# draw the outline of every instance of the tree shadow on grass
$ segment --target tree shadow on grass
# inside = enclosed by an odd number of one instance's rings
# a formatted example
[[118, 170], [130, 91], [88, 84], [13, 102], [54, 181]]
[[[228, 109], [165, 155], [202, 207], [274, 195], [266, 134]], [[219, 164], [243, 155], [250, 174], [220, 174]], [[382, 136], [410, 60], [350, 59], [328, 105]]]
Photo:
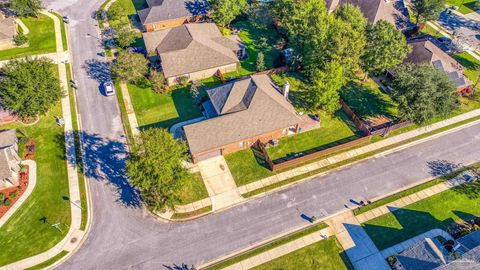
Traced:
[[[87, 178], [98, 181], [104, 181], [115, 189], [118, 196], [117, 201], [128, 207], [139, 207], [141, 204], [141, 199], [137, 190], [131, 186], [126, 175], [125, 163], [128, 157], [127, 149], [124, 142], [117, 141], [102, 137], [97, 134], [92, 134], [80, 131], [79, 135], [82, 141], [83, 159], [84, 163], [83, 168], [83, 172]], [[56, 138], [57, 145], [63, 148], [65, 154], [62, 158], [66, 160], [69, 164], [76, 165], [75, 160], [75, 147], [73, 141], [66, 150], [63, 135]]]

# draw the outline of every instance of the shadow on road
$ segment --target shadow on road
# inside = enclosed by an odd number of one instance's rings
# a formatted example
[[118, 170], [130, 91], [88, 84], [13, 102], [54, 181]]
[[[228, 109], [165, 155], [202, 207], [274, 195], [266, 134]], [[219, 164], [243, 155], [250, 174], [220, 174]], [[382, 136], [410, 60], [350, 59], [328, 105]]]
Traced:
[[435, 177], [440, 177], [445, 176], [455, 171], [460, 168], [463, 164], [458, 164], [445, 160], [436, 160], [434, 161], [429, 161], [428, 160], [427, 165], [430, 170], [430, 174]]
[[99, 82], [111, 81], [111, 77], [110, 66], [108, 62], [100, 61], [93, 59], [91, 59], [86, 61], [84, 65], [82, 66], [86, 71], [88, 76], [93, 79]]

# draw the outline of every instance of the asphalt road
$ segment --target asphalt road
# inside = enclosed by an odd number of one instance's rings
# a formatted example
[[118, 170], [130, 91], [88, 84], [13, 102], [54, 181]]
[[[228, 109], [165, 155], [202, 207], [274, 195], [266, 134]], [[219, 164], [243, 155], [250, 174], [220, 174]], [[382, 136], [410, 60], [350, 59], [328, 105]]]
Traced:
[[446, 161], [453, 164], [474, 162], [480, 160], [480, 124], [398, 152], [368, 160], [247, 203], [220, 213], [209, 215], [191, 222], [170, 224], [160, 222], [150, 216], [139, 205], [138, 199], [123, 175], [125, 152], [125, 142], [117, 103], [114, 98], [103, 96], [99, 91], [99, 81], [107, 74], [102, 63], [94, 64], [98, 67], [93, 74], [85, 68], [86, 61], [101, 60], [96, 54], [101, 51], [99, 41], [86, 35], [98, 35], [96, 22], [90, 15], [101, 5], [101, 0], [48, 0], [48, 6], [71, 17], [70, 32], [75, 76], [81, 86], [77, 93], [85, 149], [86, 172], [93, 204], [93, 216], [90, 234], [83, 245], [60, 269], [162, 269], [183, 263], [199, 265], [305, 224], [300, 214], [320, 216], [337, 212], [352, 204], [350, 200], [358, 201], [388, 193], [431, 176], [433, 172]]

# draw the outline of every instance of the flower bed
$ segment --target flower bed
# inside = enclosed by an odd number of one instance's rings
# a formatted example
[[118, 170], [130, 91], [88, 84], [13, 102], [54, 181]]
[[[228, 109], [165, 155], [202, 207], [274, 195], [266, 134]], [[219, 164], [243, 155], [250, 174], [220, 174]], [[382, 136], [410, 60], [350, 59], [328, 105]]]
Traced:
[[29, 167], [25, 165], [25, 169], [20, 172], [19, 181], [19, 185], [17, 186], [8, 188], [0, 191], [0, 199], [2, 199], [0, 202], [0, 218], [9, 210], [27, 189], [28, 183]]

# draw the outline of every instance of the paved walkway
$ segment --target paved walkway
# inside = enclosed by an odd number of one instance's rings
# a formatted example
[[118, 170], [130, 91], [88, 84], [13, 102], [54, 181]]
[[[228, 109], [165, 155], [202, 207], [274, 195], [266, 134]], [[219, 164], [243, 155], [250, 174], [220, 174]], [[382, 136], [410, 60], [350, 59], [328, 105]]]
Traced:
[[[318, 161], [283, 172], [239, 187], [238, 190], [242, 194], [283, 181], [287, 179], [329, 166], [330, 165], [344, 161], [370, 152], [394, 145], [441, 128], [469, 119], [475, 117], [480, 116], [480, 109], [477, 109], [464, 114], [460, 115], [423, 127], [414, 130], [390, 137], [378, 142], [344, 152]], [[431, 138], [426, 138], [401, 146], [401, 148], [405, 148], [415, 144], [421, 143], [423, 141]], [[436, 136], [440, 136], [445, 133], [456, 131], [452, 129], [435, 135]], [[479, 121], [475, 121], [470, 124], [472, 125]]]
[[214, 211], [232, 206], [243, 201], [244, 199], [240, 194], [227, 164], [223, 156], [219, 156], [198, 162], [198, 166], [212, 203], [212, 210]]
[[[64, 250], [71, 251], [78, 247], [85, 232], [80, 230], [81, 220], [80, 194], [77, 167], [72, 120], [71, 117], [71, 110], [68, 89], [67, 71], [64, 63], [59, 63], [58, 68], [60, 81], [65, 94], [61, 101], [63, 117], [65, 123], [64, 128], [67, 161], [67, 170], [69, 189], [69, 199], [71, 203], [71, 222], [69, 230], [64, 238], [52, 248], [44, 252], [2, 267], [0, 269], [24, 269], [34, 266], [50, 259]], [[61, 21], [55, 16], [47, 12], [43, 11], [41, 12], [54, 20], [56, 39], [56, 49], [59, 54], [63, 52], [63, 44], [61, 32]]]
[[[67, 52], [62, 52], [64, 51], [60, 52], [56, 52], [52, 53], [44, 54], [30, 56], [28, 57], [35, 58], [47, 58], [51, 60], [54, 64], [67, 63], [69, 62], [69, 53]], [[3, 60], [1, 61], [0, 62], [0, 67], [2, 67], [11, 60]], [[16, 58], [19, 59], [24, 59], [27, 57], [19, 57], [21, 58]]]
[[467, 19], [472, 20], [479, 22], [480, 22], [480, 14], [477, 12], [471, 12], [467, 14], [464, 14], [456, 10], [452, 10], [452, 12], [456, 15]]
[[295, 251], [325, 239], [332, 235], [330, 228], [326, 228], [321, 230], [287, 243], [254, 256], [241, 261], [225, 268], [222, 270], [245, 270], [250, 269]]
[[0, 219], [0, 227], [2, 227], [15, 212], [26, 200], [30, 195], [34, 189], [36, 185], [37, 180], [36, 175], [37, 177], [37, 169], [35, 161], [31, 160], [25, 160], [21, 162], [21, 163], [28, 166], [29, 168], [29, 178], [28, 185], [26, 190], [21, 196], [13, 205]]
[[443, 230], [439, 229], [433, 229], [429, 231], [421, 234], [415, 237], [409, 239], [393, 246], [381, 251], [381, 254], [385, 259], [393, 255], [401, 253], [401, 252], [410, 248], [416, 245], [421, 242], [426, 238], [434, 238], [440, 236], [441, 236], [447, 240], [454, 240], [452, 236], [450, 234]]

